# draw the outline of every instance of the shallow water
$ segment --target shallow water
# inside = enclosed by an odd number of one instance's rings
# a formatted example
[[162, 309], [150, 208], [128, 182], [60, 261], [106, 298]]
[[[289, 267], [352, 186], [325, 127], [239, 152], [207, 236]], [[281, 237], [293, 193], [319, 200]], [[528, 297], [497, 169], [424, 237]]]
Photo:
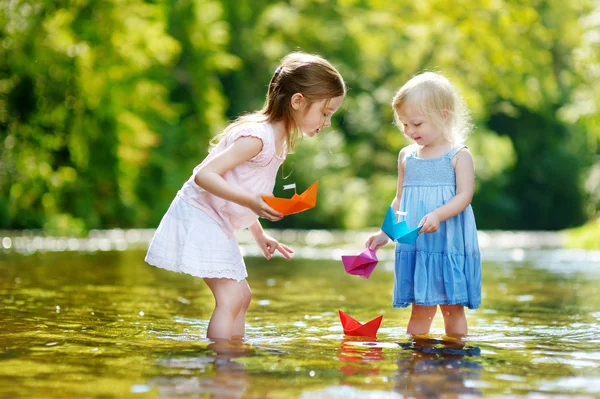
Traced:
[[[142, 250], [96, 252], [0, 253], [0, 292], [2, 303], [2, 324], [0, 328], [0, 397], [17, 398], [372, 398], [489, 396], [568, 397], [599, 397], [600, 391], [600, 262], [595, 255], [557, 250], [531, 251], [484, 250], [484, 295], [482, 308], [468, 312], [470, 334], [464, 346], [444, 340], [441, 316], [437, 314], [431, 339], [414, 342], [404, 333], [410, 310], [391, 309], [392, 251], [385, 252], [374, 274], [367, 280], [345, 274], [340, 260], [313, 260], [301, 256], [290, 262], [277, 258], [268, 262], [259, 258], [248, 258], [249, 282], [253, 290], [253, 301], [248, 313], [246, 341], [225, 347], [212, 345], [204, 336], [214, 300], [201, 280], [144, 265]], [[381, 314], [385, 315], [376, 341], [343, 336], [337, 312], [340, 308], [363, 323]]]

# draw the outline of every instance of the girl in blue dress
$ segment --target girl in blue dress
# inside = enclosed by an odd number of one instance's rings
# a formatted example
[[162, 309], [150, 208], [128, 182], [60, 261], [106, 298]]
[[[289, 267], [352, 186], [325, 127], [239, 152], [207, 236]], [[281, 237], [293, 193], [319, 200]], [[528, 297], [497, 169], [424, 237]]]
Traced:
[[[469, 113], [455, 87], [449, 80], [437, 73], [427, 72], [411, 78], [395, 95], [392, 104], [396, 123], [405, 136], [415, 142], [400, 151], [398, 159], [398, 180], [397, 193], [391, 205], [397, 214], [404, 215], [408, 227], [421, 226], [415, 244], [396, 243], [393, 300], [393, 307], [401, 308], [413, 305], [407, 332], [414, 335], [428, 334], [438, 305], [444, 317], [445, 332], [449, 336], [466, 336], [468, 330], [464, 307], [479, 308], [481, 299], [481, 263], [475, 219], [470, 205], [474, 190], [474, 166], [472, 154], [463, 143], [471, 128]], [[367, 238], [366, 246], [376, 250], [387, 243], [390, 239], [381, 231]]]

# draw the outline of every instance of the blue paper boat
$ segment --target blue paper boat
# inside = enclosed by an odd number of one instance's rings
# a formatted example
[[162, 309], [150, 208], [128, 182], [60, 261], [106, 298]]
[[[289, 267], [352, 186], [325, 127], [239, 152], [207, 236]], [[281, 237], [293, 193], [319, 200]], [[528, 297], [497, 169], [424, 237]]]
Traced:
[[413, 244], [416, 240], [418, 236], [418, 231], [420, 230], [420, 226], [409, 229], [405, 221], [396, 222], [396, 217], [393, 209], [390, 205], [387, 212], [381, 228], [384, 233], [391, 239], [400, 243], [407, 244]]

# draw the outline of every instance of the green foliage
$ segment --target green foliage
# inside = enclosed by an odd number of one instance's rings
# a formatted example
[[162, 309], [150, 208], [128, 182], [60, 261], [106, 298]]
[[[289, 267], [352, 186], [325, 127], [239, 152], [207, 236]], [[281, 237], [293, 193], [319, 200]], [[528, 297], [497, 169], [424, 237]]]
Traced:
[[0, 229], [42, 228], [49, 232], [79, 234], [90, 228], [155, 227], [177, 190], [206, 154], [208, 141], [234, 117], [261, 107], [270, 75], [282, 56], [295, 49], [322, 54], [340, 69], [350, 89], [333, 127], [316, 140], [303, 140], [287, 161], [276, 185], [276, 195], [289, 195], [280, 186], [295, 181], [300, 191], [317, 179], [321, 182], [318, 207], [300, 217], [287, 217], [274, 226], [309, 228], [357, 228], [378, 226], [396, 191], [397, 153], [408, 142], [394, 125], [390, 102], [394, 92], [411, 76], [424, 70], [439, 70], [457, 84], [473, 113], [476, 130], [467, 142], [476, 159], [477, 184], [473, 205], [480, 228], [559, 229], [582, 224], [600, 211], [599, 185], [590, 172], [600, 150], [600, 87], [595, 83], [600, 65], [597, 8], [594, 1], [448, 1], [396, 2], [344, 0], [333, 1], [303, 0], [284, 2], [237, 0], [187, 0], [168, 2], [80, 0], [61, 7], [48, 0], [0, 2]]
[[566, 242], [566, 247], [577, 248], [581, 248], [593, 250], [600, 250], [600, 218], [596, 218], [595, 220], [592, 220], [580, 227], [568, 230], [566, 232], [567, 237]]
[[138, 201], [134, 189], [139, 177], [139, 167], [145, 163], [150, 149], [157, 144], [154, 120], [169, 116], [175, 112], [168, 100], [166, 90], [152, 69], [169, 67], [179, 51], [179, 44], [165, 33], [165, 7], [140, 1], [128, 3], [127, 12], [120, 12], [120, 2], [98, 1], [81, 1], [67, 8], [58, 8], [50, 1], [3, 3], [3, 13], [7, 23], [2, 69], [10, 72], [3, 85], [1, 129], [4, 143], [1, 161], [6, 178], [2, 182], [2, 192], [8, 196], [8, 219], [2, 220], [5, 228], [57, 227], [71, 224], [74, 230], [79, 231], [82, 224], [88, 228], [130, 226], [136, 222]]

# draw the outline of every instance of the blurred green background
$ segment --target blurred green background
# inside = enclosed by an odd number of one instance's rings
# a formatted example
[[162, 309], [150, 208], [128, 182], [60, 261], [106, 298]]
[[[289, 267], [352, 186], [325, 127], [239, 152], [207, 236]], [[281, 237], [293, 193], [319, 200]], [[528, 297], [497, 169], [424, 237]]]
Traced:
[[408, 142], [394, 125], [390, 101], [395, 90], [414, 74], [427, 70], [440, 71], [456, 83], [472, 111], [476, 129], [467, 142], [475, 157], [477, 178], [473, 206], [480, 229], [557, 230], [581, 226], [580, 231], [600, 231], [600, 112], [600, 4], [594, 0], [495, 0], [419, 1], [297, 0], [280, 2], [255, 0], [202, 0], [156, 1], [129, 0], [19, 1], [0, 1], [0, 229], [40, 229], [53, 234], [79, 235], [96, 228], [156, 227], [175, 193], [206, 154], [208, 141], [236, 116], [262, 107], [267, 84], [281, 57], [294, 49], [320, 54], [337, 66], [349, 85], [348, 97], [334, 119], [334, 126], [316, 139], [304, 139], [285, 163], [275, 192], [281, 196], [281, 184], [296, 182], [300, 191], [320, 179], [319, 206], [299, 217], [289, 217], [271, 226], [291, 228], [354, 229], [378, 226], [396, 191], [396, 153]]

